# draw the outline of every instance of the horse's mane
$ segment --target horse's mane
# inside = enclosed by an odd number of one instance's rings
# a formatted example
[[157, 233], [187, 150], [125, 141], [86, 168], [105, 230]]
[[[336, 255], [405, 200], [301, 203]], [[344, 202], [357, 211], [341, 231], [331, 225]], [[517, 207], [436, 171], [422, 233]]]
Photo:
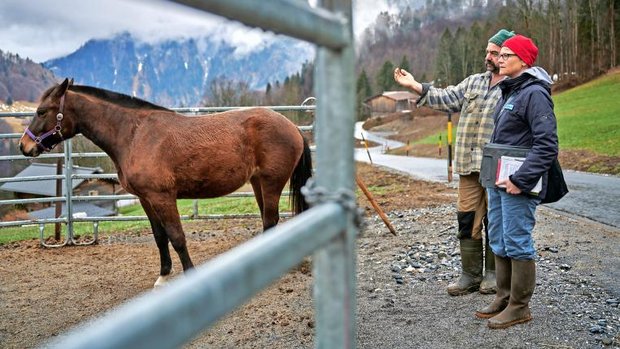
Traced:
[[76, 85], [71, 85], [68, 89], [75, 92], [87, 94], [100, 99], [128, 108], [133, 108], [163, 110], [170, 111], [168, 108], [162, 107], [138, 98], [115, 92], [90, 86]]

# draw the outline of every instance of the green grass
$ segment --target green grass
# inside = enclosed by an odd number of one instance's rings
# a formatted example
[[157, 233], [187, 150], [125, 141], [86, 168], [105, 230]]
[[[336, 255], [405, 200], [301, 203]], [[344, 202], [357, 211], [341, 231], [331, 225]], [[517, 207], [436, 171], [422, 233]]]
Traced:
[[589, 150], [597, 154], [612, 156], [620, 156], [620, 72], [602, 77], [580, 86], [563, 92], [554, 97], [555, 111], [558, 123], [558, 133], [561, 149], [582, 150]]
[[[620, 156], [620, 72], [614, 74], [610, 74], [553, 96], [558, 126], [558, 135], [560, 142], [560, 149], [581, 150], [588, 150], [601, 155]], [[442, 144], [447, 144], [446, 136], [447, 132], [444, 128], [442, 131], [417, 141], [413, 144], [438, 144], [440, 135]], [[456, 136], [456, 125], [453, 125], [453, 141]]]
[[[259, 210], [254, 197], [231, 198], [227, 196], [222, 198], [198, 200], [198, 215], [226, 214], [258, 214]], [[6, 244], [11, 242], [32, 239], [39, 239], [39, 225], [31, 225], [33, 226], [4, 228], [0, 228], [0, 244]], [[150, 225], [148, 220], [142, 221], [104, 222], [99, 223], [99, 233], [102, 234], [146, 230], [150, 231]], [[124, 216], [144, 216], [145, 214], [140, 204], [124, 207], [119, 209], [119, 213]], [[92, 236], [93, 230], [93, 224], [89, 222], [74, 224], [74, 234], [84, 236]], [[193, 206], [193, 200], [177, 200], [177, 206], [181, 215], [192, 215], [194, 211]], [[289, 212], [290, 208], [288, 196], [282, 196], [280, 200], [280, 212]], [[54, 224], [45, 224], [44, 236], [49, 237], [54, 235]], [[65, 225], [62, 225], [61, 237], [65, 238]]]
[[[443, 146], [447, 145], [447, 128], [439, 132], [421, 139], [414, 142], [414, 144], [430, 144], [437, 145], [441, 142], [442, 147]], [[452, 129], [452, 144], [454, 144], [456, 137], [456, 126], [457, 125], [453, 124]]]

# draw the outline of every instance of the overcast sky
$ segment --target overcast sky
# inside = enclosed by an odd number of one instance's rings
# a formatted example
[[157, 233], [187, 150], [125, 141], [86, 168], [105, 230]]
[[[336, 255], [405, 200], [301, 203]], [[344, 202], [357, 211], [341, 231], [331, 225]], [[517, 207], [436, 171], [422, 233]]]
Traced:
[[[18, 54], [23, 58], [28, 57], [37, 63], [72, 53], [88, 40], [95, 38], [108, 38], [120, 32], [127, 31], [140, 40], [152, 43], [164, 39], [175, 39], [201, 36], [207, 34], [218, 33], [239, 48], [240, 52], [246, 52], [269, 41], [274, 36], [259, 29], [252, 29], [222, 18], [166, 1], [142, 0], [0, 0], [0, 50]], [[388, 8], [384, 0], [356, 0], [354, 4], [354, 24], [356, 32], [360, 31], [371, 23], [379, 12]], [[310, 0], [311, 5], [317, 0]]]

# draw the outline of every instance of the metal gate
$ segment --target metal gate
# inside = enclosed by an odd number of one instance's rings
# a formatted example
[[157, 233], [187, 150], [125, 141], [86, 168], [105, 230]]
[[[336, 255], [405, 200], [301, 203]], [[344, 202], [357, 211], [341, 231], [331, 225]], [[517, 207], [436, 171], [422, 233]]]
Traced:
[[353, 143], [354, 105], [354, 59], [350, 0], [328, 0], [323, 3], [324, 8], [312, 8], [303, 1], [293, 0], [179, 0], [178, 2], [248, 24], [315, 43], [317, 47], [315, 82], [317, 101], [315, 130], [317, 171], [312, 185], [306, 185], [306, 196], [315, 202], [311, 209], [189, 272], [166, 288], [139, 297], [96, 320], [71, 332], [51, 345], [58, 348], [172, 348], [179, 347], [302, 261], [305, 256], [313, 254], [313, 265], [316, 331], [315, 348], [353, 348], [355, 344], [355, 262], [354, 249], [357, 230], [355, 219]]
[[[21, 199], [8, 199], [0, 200], [0, 205], [9, 205], [53, 203], [64, 203], [66, 210], [64, 217], [6, 221], [0, 222], [0, 228], [9, 227], [19, 227], [37, 225], [39, 230], [40, 244], [46, 247], [61, 247], [67, 245], [89, 245], [98, 242], [99, 223], [109, 221], [148, 221], [148, 217], [144, 215], [107, 216], [78, 216], [73, 208], [76, 202], [102, 201], [137, 200], [136, 196], [130, 194], [100, 195], [74, 195], [72, 188], [74, 180], [83, 179], [87, 180], [96, 179], [118, 179], [117, 173], [77, 174], [72, 161], [77, 158], [84, 158], [109, 157], [103, 152], [74, 152], [72, 138], [62, 143], [64, 147], [64, 154], [58, 153], [43, 154], [38, 157], [44, 159], [64, 159], [64, 173], [55, 175], [45, 175], [18, 177], [8, 177], [0, 178], [0, 184], [31, 181], [43, 181], [48, 180], [63, 181], [65, 194], [61, 196]], [[193, 212], [188, 215], [181, 215], [181, 220], [215, 219], [234, 218], [260, 218], [260, 214], [256, 213], [218, 215], [214, 214], [199, 214], [198, 200], [193, 200]], [[189, 116], [198, 116], [212, 113], [244, 108], [245, 107], [201, 107], [197, 108], [169, 108], [177, 112]], [[46, 242], [44, 231], [46, 226], [57, 223], [65, 224], [65, 239], [57, 244], [50, 244]], [[93, 239], [77, 241], [74, 224], [81, 222], [92, 222]], [[292, 111], [314, 112], [315, 105], [305, 105], [307, 101], [315, 98], [310, 96], [301, 106], [271, 106], [265, 107], [279, 112]], [[17, 118], [34, 117], [34, 112], [0, 112], [0, 118]], [[32, 160], [32, 159], [18, 154], [0, 155], [0, 161]], [[22, 133], [0, 134], [0, 140], [12, 141], [21, 137]], [[227, 197], [254, 197], [253, 192], [234, 192]], [[302, 131], [311, 131], [313, 126], [297, 126]], [[285, 212], [280, 215], [285, 218], [291, 216], [290, 212]], [[283, 195], [287, 195], [286, 191]]]

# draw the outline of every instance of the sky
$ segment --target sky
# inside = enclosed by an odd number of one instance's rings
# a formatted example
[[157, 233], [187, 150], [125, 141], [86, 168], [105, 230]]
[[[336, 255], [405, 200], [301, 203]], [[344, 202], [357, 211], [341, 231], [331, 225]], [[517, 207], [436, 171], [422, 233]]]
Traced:
[[[274, 35], [257, 28], [250, 28], [223, 18], [167, 1], [154, 0], [0, 0], [0, 50], [16, 54], [23, 58], [27, 57], [36, 62], [43, 62], [50, 59], [65, 56], [75, 51], [90, 39], [110, 38], [116, 34], [126, 31], [138, 39], [150, 43], [171, 39], [178, 39], [216, 34], [226, 38], [229, 43], [238, 47], [238, 53], [250, 52], [274, 39]], [[354, 30], [357, 35], [374, 20], [379, 11], [388, 10], [387, 0], [354, 0]], [[309, 0], [311, 6], [316, 6], [316, 0]]]

